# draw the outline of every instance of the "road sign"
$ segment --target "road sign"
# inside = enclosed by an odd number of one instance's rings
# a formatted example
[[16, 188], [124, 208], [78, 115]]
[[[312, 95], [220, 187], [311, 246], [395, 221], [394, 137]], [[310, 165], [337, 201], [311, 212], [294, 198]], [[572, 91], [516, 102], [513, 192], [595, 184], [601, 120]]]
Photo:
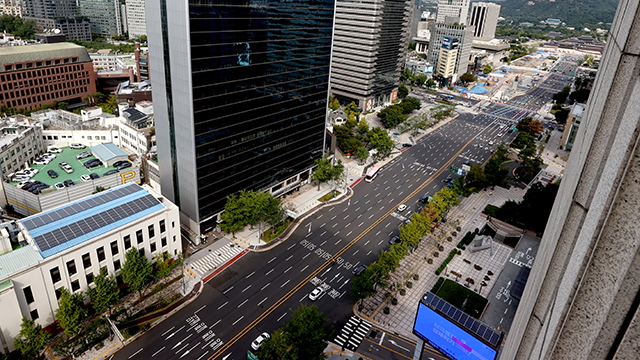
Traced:
[[257, 356], [253, 354], [250, 350], [247, 350], [247, 359], [250, 360], [259, 360]]
[[462, 165], [462, 170], [468, 172], [470, 171], [470, 166], [468, 165]]

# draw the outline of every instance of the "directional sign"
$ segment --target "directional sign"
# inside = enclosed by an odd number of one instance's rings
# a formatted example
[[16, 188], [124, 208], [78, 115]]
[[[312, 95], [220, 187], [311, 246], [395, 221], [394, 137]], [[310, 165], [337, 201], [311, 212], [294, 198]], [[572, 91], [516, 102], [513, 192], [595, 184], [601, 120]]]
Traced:
[[259, 360], [257, 356], [253, 354], [249, 349], [247, 352], [247, 359], [250, 360]]

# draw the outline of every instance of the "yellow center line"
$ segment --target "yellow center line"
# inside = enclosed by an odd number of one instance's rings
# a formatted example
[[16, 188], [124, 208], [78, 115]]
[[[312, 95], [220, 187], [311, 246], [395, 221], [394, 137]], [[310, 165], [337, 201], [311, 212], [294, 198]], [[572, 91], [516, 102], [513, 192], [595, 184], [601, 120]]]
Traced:
[[[238, 333], [228, 342], [216, 351], [213, 355], [207, 359], [211, 360], [219, 356], [223, 353], [243, 336], [252, 329], [298, 291], [303, 286], [328, 266], [362, 238], [394, 212], [399, 204], [377, 220], [324, 263], [288, 292], [242, 330]], [[404, 199], [401, 203], [405, 202], [420, 192], [447, 168], [464, 150], [474, 139], [471, 139], [444, 165], [435, 173], [428, 178], [423, 184], [418, 187]]]
[[376, 345], [388, 350], [405, 358], [408, 359], [412, 360], [414, 358], [405, 355], [388, 347], [383, 345], [376, 342], [374, 342], [367, 338], [363, 339], [366, 340]]

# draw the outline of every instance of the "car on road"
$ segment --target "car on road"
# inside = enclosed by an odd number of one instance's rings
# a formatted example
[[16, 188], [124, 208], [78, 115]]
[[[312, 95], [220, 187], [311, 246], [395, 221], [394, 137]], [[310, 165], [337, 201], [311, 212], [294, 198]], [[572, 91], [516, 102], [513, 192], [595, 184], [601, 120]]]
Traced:
[[88, 151], [84, 151], [75, 156], [78, 160], [86, 158], [92, 156], [92, 153]]
[[427, 194], [424, 195], [418, 200], [423, 203], [428, 203], [429, 201], [429, 195]]
[[490, 146], [494, 145], [494, 142], [493, 141], [489, 141], [488, 143]]
[[86, 147], [86, 145], [79, 143], [73, 143], [68, 147], [71, 149], [85, 149]]
[[368, 266], [363, 264], [358, 267], [358, 268], [353, 271], [353, 275], [354, 274], [357, 276], [361, 275], [364, 272]]
[[447, 176], [443, 181], [445, 183], [447, 183], [451, 181], [452, 180], [451, 176]]
[[398, 208], [397, 210], [398, 212], [402, 212], [402, 211], [406, 210], [407, 206], [405, 204], [401, 204]]
[[408, 143], [404, 143], [402, 144], [403, 148], [409, 148], [413, 146], [412, 144]]
[[57, 172], [53, 170], [48, 170], [47, 173], [48, 174], [50, 178], [57, 178], [59, 176]]
[[320, 298], [324, 293], [325, 292], [323, 288], [321, 287], [316, 287], [309, 295], [309, 299], [313, 301], [314, 301]]
[[62, 150], [56, 147], [49, 147], [47, 151], [51, 153], [62, 153]]
[[64, 189], [65, 187], [65, 185], [64, 184], [59, 182], [60, 183], [57, 183], [54, 185], [55, 189], [60, 190], [60, 189]]
[[392, 245], [401, 243], [400, 237], [399, 236], [395, 236], [389, 240], [389, 243]]
[[484, 147], [484, 144], [479, 144], [479, 147], [482, 148]]
[[499, 137], [502, 137], [504, 133], [503, 132], [500, 132], [500, 134], [499, 132], [497, 136]]
[[471, 165], [471, 162], [468, 160], [463, 163], [465, 165]]
[[64, 185], [68, 187], [76, 184], [71, 180], [69, 179], [64, 181]]
[[252, 342], [251, 346], [253, 350], [259, 350], [261, 346], [264, 341], [270, 338], [270, 335], [266, 332], [265, 332], [260, 335]]

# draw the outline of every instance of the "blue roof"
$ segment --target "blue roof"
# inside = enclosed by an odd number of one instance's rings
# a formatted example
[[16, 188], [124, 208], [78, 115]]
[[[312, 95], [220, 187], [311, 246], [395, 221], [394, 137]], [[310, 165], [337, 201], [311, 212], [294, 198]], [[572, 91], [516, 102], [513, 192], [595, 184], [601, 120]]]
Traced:
[[42, 257], [46, 258], [54, 255], [144, 217], [165, 207], [152, 195], [144, 189], [136, 184], [127, 184], [57, 208], [31, 216], [21, 221], [31, 236]]
[[0, 255], [0, 278], [19, 270], [26, 268], [42, 260], [43, 258], [38, 251], [31, 246], [25, 246], [23, 247], [4, 254]]
[[114, 144], [112, 143], [105, 143], [97, 145], [91, 148], [92, 151], [96, 156], [104, 161], [108, 161], [114, 158], [122, 156], [128, 156], [125, 152]]
[[484, 87], [480, 85], [476, 85], [470, 89], [469, 92], [475, 94], [482, 95], [486, 95], [488, 92], [488, 90]]

